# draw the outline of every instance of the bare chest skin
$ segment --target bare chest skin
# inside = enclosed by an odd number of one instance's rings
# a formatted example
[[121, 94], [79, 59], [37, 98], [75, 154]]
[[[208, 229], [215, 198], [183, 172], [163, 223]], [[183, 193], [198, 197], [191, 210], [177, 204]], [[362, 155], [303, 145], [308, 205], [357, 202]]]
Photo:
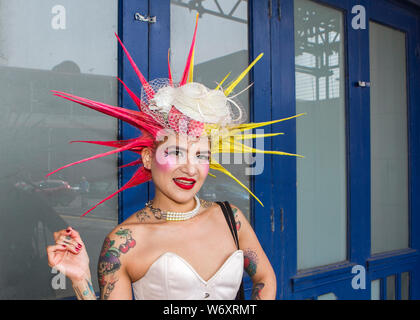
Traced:
[[[204, 280], [210, 279], [219, 269], [230, 255], [237, 249], [231, 233], [224, 216], [219, 205], [214, 203], [211, 207], [203, 208], [199, 215], [189, 220], [178, 222], [169, 222], [156, 219], [150, 211], [142, 212], [142, 215], [135, 214], [128, 218], [122, 226], [130, 228], [133, 237], [136, 241], [137, 245], [127, 258], [126, 267], [131, 281], [134, 282], [140, 279], [144, 276], [151, 265], [163, 254], [167, 252], [175, 253], [187, 261]], [[148, 212], [149, 218], [145, 218]]]

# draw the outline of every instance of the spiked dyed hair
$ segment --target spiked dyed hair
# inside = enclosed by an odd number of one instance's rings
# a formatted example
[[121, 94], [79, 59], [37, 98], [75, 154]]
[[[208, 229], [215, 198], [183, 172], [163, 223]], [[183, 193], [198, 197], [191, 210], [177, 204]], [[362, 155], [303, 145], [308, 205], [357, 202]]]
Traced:
[[[146, 80], [133, 60], [131, 56], [119, 37], [115, 34], [125, 54], [138, 77], [142, 85], [142, 96], [138, 97], [122, 80], [118, 79], [139, 109], [134, 110], [113, 106], [62, 92], [53, 90], [53, 95], [72, 101], [89, 108], [119, 119], [135, 127], [141, 131], [141, 135], [135, 139], [111, 141], [71, 141], [101, 145], [114, 148], [113, 150], [80, 160], [66, 165], [48, 173], [46, 177], [71, 166], [127, 150], [134, 152], [139, 155], [139, 159], [120, 167], [138, 166], [138, 168], [127, 183], [81, 215], [84, 216], [98, 206], [126, 189], [137, 186], [151, 180], [151, 172], [144, 167], [141, 157], [141, 153], [144, 148], [155, 148], [158, 133], [163, 129], [169, 128], [174, 130], [178, 133], [184, 133], [195, 137], [206, 135], [212, 138], [211, 151], [212, 155], [219, 153], [260, 153], [303, 157], [299, 155], [278, 151], [256, 149], [243, 144], [245, 140], [275, 136], [284, 133], [260, 134], [244, 134], [245, 131], [269, 125], [297, 117], [301, 114], [282, 119], [259, 123], [236, 123], [232, 121], [228, 123], [208, 122], [195, 119], [182, 112], [182, 107], [170, 105], [166, 112], [153, 111], [152, 105], [159, 91], [156, 86]], [[173, 80], [168, 56], [168, 78], [165, 86], [158, 88], [159, 89], [182, 89], [193, 83], [194, 58], [195, 44], [197, 30], [198, 14], [197, 15], [194, 33], [186, 64], [181, 80], [177, 85]], [[218, 94], [222, 92], [227, 104], [232, 103], [237, 104], [229, 97], [234, 89], [263, 55], [262, 52], [243, 72], [224, 89], [223, 84], [230, 74], [226, 75], [215, 89], [206, 91], [211, 94]], [[234, 180], [248, 192], [263, 206], [262, 202], [240, 181], [211, 156], [209, 168], [225, 174]], [[199, 106], [198, 107], [199, 113], [203, 114]], [[210, 176], [215, 177], [213, 174], [209, 173]]]

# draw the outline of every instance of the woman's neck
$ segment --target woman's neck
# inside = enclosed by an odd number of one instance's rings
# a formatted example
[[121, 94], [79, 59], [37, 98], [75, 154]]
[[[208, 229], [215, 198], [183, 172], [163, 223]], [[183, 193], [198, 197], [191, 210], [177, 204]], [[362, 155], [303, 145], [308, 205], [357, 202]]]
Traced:
[[157, 190], [155, 192], [155, 196], [152, 203], [153, 207], [158, 208], [164, 211], [181, 212], [188, 212], [194, 209], [196, 205], [195, 197], [190, 200], [184, 203], [179, 203], [168, 197], [164, 194]]

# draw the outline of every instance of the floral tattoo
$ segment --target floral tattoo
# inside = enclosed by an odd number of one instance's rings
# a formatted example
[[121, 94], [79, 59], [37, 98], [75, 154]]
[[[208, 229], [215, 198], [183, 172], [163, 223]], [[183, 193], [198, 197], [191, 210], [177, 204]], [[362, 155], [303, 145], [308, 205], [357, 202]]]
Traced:
[[256, 274], [257, 269], [258, 259], [257, 254], [252, 250], [248, 249], [244, 251], [244, 267], [249, 276], [252, 277]]
[[99, 285], [102, 293], [105, 300], [109, 298], [109, 296], [114, 288], [115, 284], [118, 280], [118, 277], [114, 273], [119, 270], [121, 266], [121, 263], [119, 257], [123, 254], [127, 253], [129, 249], [134, 247], [136, 245], [136, 241], [132, 238], [131, 231], [132, 230], [120, 228], [115, 234], [119, 236], [123, 241], [117, 248], [114, 240], [110, 240], [110, 238], [106, 237], [101, 251], [98, 263], [98, 275]]

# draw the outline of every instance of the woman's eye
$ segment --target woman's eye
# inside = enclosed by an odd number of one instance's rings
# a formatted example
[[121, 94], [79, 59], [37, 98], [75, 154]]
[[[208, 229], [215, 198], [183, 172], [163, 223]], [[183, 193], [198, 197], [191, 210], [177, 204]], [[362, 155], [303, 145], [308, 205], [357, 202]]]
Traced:
[[205, 155], [203, 155], [199, 154], [198, 156], [197, 154], [197, 158], [199, 158], [201, 160], [209, 161], [209, 156]]
[[183, 156], [183, 155], [182, 151], [178, 150], [173, 150], [175, 151], [171, 151], [167, 154], [172, 155], [174, 155], [178, 157], [179, 156]]

